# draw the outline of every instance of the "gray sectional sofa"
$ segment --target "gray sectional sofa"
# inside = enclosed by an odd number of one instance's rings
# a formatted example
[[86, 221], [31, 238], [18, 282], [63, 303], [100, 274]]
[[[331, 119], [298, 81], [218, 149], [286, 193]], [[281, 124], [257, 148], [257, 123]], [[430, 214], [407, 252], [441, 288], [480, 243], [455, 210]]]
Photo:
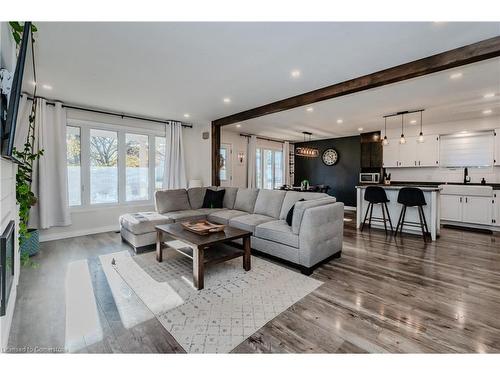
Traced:
[[[120, 220], [122, 238], [138, 251], [150, 246], [156, 242], [155, 225], [191, 220], [206, 219], [212, 222], [224, 224], [253, 232], [251, 243], [253, 249], [299, 266], [303, 273], [309, 274], [321, 262], [332, 257], [339, 257], [342, 249], [344, 208], [343, 203], [338, 203], [335, 198], [322, 193], [318, 193], [225, 187], [197, 188], [157, 191], [155, 195], [156, 212], [143, 212], [121, 215]], [[225, 190], [223, 208], [202, 208], [206, 189]], [[291, 227], [285, 221], [288, 211], [295, 205]]]

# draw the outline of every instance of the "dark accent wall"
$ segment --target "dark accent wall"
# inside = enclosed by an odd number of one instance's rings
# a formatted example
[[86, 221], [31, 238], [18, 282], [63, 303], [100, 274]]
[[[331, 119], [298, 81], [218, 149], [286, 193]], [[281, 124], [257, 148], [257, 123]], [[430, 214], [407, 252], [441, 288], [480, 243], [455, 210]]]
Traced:
[[[361, 163], [361, 145], [359, 136], [352, 136], [350, 137], [336, 138], [324, 140], [296, 143], [294, 147], [313, 147], [319, 149], [319, 157], [315, 158], [311, 158], [295, 156], [295, 185], [298, 186], [302, 180], [307, 179], [311, 185], [317, 185], [322, 184], [331, 186], [328, 194], [336, 197], [338, 201], [342, 202], [348, 206], [356, 206], [356, 191], [355, 187], [358, 183]], [[327, 148], [332, 148], [336, 150], [339, 156], [337, 164], [330, 166], [325, 165], [322, 160], [322, 154]]]

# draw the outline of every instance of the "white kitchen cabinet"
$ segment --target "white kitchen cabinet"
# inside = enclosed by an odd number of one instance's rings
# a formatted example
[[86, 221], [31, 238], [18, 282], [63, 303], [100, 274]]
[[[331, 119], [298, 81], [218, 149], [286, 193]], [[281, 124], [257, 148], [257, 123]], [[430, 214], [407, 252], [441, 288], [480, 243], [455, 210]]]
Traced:
[[466, 223], [488, 225], [492, 225], [492, 203], [493, 201], [491, 197], [482, 197], [466, 196], [462, 198], [462, 221]]
[[500, 226], [500, 190], [496, 190], [492, 193], [494, 193], [493, 198], [493, 225], [496, 226]]
[[432, 135], [424, 137], [424, 143], [417, 143], [417, 166], [424, 167], [439, 167], [439, 136], [435, 135]]
[[484, 225], [493, 225], [493, 206], [494, 198], [481, 196], [466, 196], [441, 194], [441, 219], [446, 220], [464, 223]]
[[463, 206], [462, 203], [463, 199], [462, 196], [454, 195], [441, 195], [441, 219], [445, 220], [454, 221], [462, 221], [462, 210]]
[[500, 166], [500, 127], [499, 129], [495, 129], [494, 133], [495, 135], [495, 142], [494, 149], [495, 147], [494, 165], [496, 166]]
[[389, 144], [383, 147], [383, 164], [384, 168], [406, 167], [439, 167], [439, 136], [435, 135], [424, 136], [426, 137], [423, 143], [418, 143], [417, 141], [418, 137], [406, 137], [406, 144], [399, 144], [399, 138], [389, 140]]
[[399, 145], [398, 141], [400, 140], [391, 139], [390, 141], [389, 139], [389, 144], [383, 146], [383, 167], [385, 168], [389, 168], [398, 167], [400, 162], [399, 161]]
[[418, 162], [417, 161], [417, 148], [419, 145], [416, 137], [406, 137], [406, 143], [402, 144], [399, 144], [399, 155], [400, 162], [399, 167], [416, 167]]

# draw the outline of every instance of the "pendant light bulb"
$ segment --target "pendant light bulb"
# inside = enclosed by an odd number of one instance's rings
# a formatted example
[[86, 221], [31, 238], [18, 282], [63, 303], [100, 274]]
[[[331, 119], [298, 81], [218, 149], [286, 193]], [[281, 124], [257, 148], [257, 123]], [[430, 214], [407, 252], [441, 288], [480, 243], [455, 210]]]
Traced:
[[417, 140], [418, 143], [423, 143], [424, 141], [423, 128], [422, 115], [422, 111], [420, 111], [420, 131], [419, 136]]
[[384, 135], [383, 139], [382, 144], [385, 146], [389, 144], [389, 141], [387, 137], [387, 117], [384, 117], [385, 126], [384, 127]]
[[423, 143], [424, 141], [424, 137], [422, 132], [420, 132], [418, 139], [417, 138], [418, 143]]
[[404, 136], [404, 128], [403, 130], [404, 124], [404, 114], [401, 114], [401, 131], [402, 129], [401, 137], [399, 143], [401, 144], [405, 144], [406, 142], [406, 140]]

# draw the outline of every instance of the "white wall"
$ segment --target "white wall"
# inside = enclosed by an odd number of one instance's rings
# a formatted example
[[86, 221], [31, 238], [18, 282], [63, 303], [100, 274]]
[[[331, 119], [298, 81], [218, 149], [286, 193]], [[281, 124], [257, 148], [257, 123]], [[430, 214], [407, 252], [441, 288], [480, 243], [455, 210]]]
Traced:
[[[426, 168], [387, 168], [387, 172], [392, 174], [391, 179], [395, 181], [459, 182], [463, 182], [463, 168], [453, 168], [430, 167]], [[423, 130], [424, 136], [437, 135], [441, 135], [457, 133], [465, 130], [470, 131], [491, 130], [500, 128], [500, 116], [489, 116], [483, 118], [471, 120], [424, 125]], [[490, 183], [500, 183], [500, 167], [479, 168], [469, 168], [469, 174], [472, 183], [479, 183], [483, 177]], [[405, 128], [405, 136], [418, 136], [420, 129], [418, 125], [411, 125]], [[396, 141], [400, 138], [401, 128], [387, 130], [387, 137]], [[385, 131], [382, 129], [382, 136]]]
[[[144, 211], [154, 211], [153, 201], [147, 204], [138, 204], [119, 205], [103, 208], [72, 208], [71, 213], [72, 225], [65, 227], [55, 227], [41, 231], [39, 240], [44, 241], [90, 234], [95, 233], [119, 230], [118, 216], [126, 213]], [[201, 179], [206, 186], [210, 185], [211, 169], [210, 151], [211, 143], [210, 139], [202, 140], [202, 131], [209, 131], [209, 125], [194, 125], [193, 128], [183, 128], [183, 136], [185, 148], [185, 155], [187, 179]], [[106, 123], [139, 128], [153, 129], [164, 132], [165, 125], [146, 121], [142, 121], [82, 111], [68, 110], [67, 117], [71, 119]]]

